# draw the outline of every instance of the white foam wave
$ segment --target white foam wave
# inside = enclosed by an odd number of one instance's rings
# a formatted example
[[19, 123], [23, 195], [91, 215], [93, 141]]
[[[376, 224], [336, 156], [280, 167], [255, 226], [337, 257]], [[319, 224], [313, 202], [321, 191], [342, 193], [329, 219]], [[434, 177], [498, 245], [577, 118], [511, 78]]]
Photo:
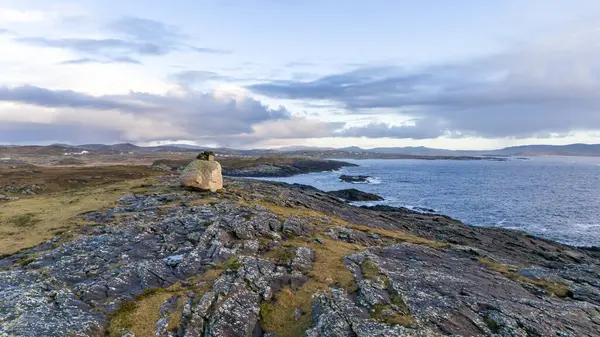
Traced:
[[376, 177], [369, 177], [371, 178], [367, 178], [367, 183], [377, 185], [382, 183], [382, 180], [380, 178]]

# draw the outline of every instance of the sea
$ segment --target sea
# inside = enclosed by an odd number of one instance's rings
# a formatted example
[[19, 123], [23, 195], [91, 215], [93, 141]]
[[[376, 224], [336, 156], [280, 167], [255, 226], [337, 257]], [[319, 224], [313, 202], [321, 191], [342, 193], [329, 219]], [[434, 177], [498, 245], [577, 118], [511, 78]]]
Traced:
[[[600, 246], [600, 157], [580, 157], [538, 156], [534, 157], [509, 157], [505, 161], [483, 160], [423, 160], [405, 159], [343, 160], [360, 166], [348, 167], [336, 171], [306, 174], [283, 178], [265, 178], [269, 180], [310, 185], [325, 191], [354, 188], [380, 195], [386, 200], [374, 203], [356, 203], [360, 205], [380, 204], [405, 207], [421, 211], [426, 210], [450, 216], [470, 225], [508, 228], [526, 232], [541, 237], [576, 246]], [[367, 183], [352, 184], [338, 180], [341, 174], [371, 176]]]

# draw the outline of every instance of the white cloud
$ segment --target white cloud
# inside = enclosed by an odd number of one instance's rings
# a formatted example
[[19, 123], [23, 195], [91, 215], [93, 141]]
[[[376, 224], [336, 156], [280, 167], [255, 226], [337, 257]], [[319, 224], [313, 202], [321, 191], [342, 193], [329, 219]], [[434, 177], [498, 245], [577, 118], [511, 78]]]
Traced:
[[28, 23], [39, 22], [43, 20], [44, 16], [42, 12], [38, 11], [26, 11], [18, 10], [7, 8], [0, 8], [0, 23], [10, 24], [11, 23]]

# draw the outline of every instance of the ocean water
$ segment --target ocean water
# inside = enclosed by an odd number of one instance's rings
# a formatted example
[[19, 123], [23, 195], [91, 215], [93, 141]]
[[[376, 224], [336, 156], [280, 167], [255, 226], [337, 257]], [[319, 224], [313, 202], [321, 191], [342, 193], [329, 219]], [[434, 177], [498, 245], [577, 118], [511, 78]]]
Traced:
[[[552, 157], [531, 157], [526, 160], [514, 158], [504, 161], [402, 160], [345, 160], [360, 166], [344, 168], [340, 171], [307, 174], [286, 178], [270, 178], [266, 180], [305, 184], [327, 191], [349, 188], [356, 188], [383, 196], [385, 201], [376, 203], [411, 208], [429, 208], [472, 225], [509, 228], [523, 231], [542, 237], [577, 246], [600, 246], [600, 157]], [[368, 183], [356, 184], [341, 182], [338, 176], [343, 173], [353, 175], [367, 175], [373, 177]]]

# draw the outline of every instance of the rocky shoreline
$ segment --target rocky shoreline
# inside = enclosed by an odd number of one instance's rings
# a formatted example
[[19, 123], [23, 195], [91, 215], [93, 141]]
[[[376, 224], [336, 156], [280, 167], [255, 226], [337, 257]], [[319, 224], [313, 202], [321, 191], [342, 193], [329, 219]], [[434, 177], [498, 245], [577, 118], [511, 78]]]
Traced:
[[287, 164], [261, 164], [253, 166], [241, 168], [232, 168], [224, 167], [223, 174], [230, 177], [290, 177], [295, 175], [328, 171], [336, 171], [344, 167], [358, 166], [358, 165], [346, 162], [334, 160], [310, 159], [299, 159]]
[[113, 207], [82, 215], [86, 224], [33, 248], [0, 258], [0, 336], [280, 336], [558, 336], [592, 336], [600, 334], [600, 252], [572, 247], [511, 230], [468, 226], [443, 215], [418, 213], [404, 208], [373, 209], [354, 207], [319, 190], [305, 186], [241, 179], [226, 178], [223, 192], [212, 194], [184, 190], [173, 176], [156, 183], [143, 193], [122, 196]]
[[[231, 177], [254, 177], [259, 178], [290, 177], [295, 175], [328, 171], [336, 171], [344, 167], [353, 167], [358, 165], [351, 163], [335, 160], [329, 160], [305, 157], [283, 157], [278, 157], [235, 158], [233, 157], [219, 158], [219, 161], [223, 167], [223, 175]], [[156, 160], [151, 167], [168, 171], [173, 170], [180, 170], [188, 164], [190, 160]]]

